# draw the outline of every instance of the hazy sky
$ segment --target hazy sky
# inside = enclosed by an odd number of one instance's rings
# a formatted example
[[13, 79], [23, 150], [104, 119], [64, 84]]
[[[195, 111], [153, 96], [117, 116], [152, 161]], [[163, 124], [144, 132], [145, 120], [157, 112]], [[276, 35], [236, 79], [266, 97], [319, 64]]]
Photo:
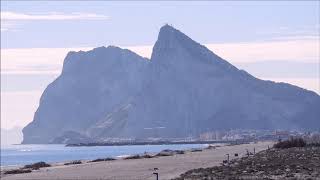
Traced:
[[73, 1], [69, 2], [27, 2], [19, 1], [13, 2], [1, 1], [1, 122], [2, 128], [10, 128], [14, 126], [24, 126], [31, 121], [38, 104], [39, 99], [45, 87], [59, 75], [65, 55], [69, 50], [88, 50], [94, 47], [101, 46], [115, 45], [130, 49], [145, 57], [149, 57], [160, 27], [166, 23], [171, 24], [195, 40], [206, 45], [210, 49], [238, 67], [246, 70], [259, 78], [291, 83], [316, 92], [320, 93], [319, 71], [320, 47], [320, 1], [296, 2], [276, 2], [272, 1], [260, 2], [251, 1], [241, 2], [144, 2], [91, 2], [87, 1], [77, 2]]

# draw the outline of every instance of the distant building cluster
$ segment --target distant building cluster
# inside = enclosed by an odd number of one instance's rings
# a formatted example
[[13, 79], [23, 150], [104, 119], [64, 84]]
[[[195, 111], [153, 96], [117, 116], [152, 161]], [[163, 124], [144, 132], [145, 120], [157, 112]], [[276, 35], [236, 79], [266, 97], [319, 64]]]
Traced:
[[302, 137], [312, 142], [320, 142], [320, 132], [310, 132], [296, 131], [274, 130], [232, 130], [228, 131], [211, 131], [205, 132], [200, 134], [198, 140], [205, 141], [230, 141], [245, 140], [249, 141], [266, 140], [282, 140], [287, 139], [291, 137]]
[[163, 138], [158, 135], [160, 134], [152, 134], [155, 136], [150, 135], [149, 137], [144, 139], [132, 138], [110, 138], [104, 139], [104, 142], [115, 142], [113, 143], [122, 142], [157, 142], [161, 141], [180, 142], [204, 141], [259, 141], [270, 140], [275, 141], [288, 139], [292, 137], [301, 137], [305, 139], [310, 142], [320, 142], [320, 132], [310, 132], [296, 131], [274, 130], [233, 130], [223, 131], [209, 131], [199, 134], [199, 136], [193, 136], [191, 135], [187, 137], [181, 138]]

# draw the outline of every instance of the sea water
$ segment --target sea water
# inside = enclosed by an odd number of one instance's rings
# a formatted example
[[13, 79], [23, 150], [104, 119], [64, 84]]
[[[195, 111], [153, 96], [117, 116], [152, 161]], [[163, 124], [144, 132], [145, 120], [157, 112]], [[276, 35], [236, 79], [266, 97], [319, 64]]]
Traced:
[[17, 145], [1, 146], [1, 167], [13, 166], [20, 165], [24, 165], [41, 161], [44, 161], [48, 163], [61, 162], [69, 161], [74, 160], [92, 160], [97, 158], [116, 157], [135, 154], [141, 154], [145, 152], [155, 153], [165, 149], [178, 150], [182, 150], [194, 148], [202, 148], [208, 145], [202, 144], [186, 144], [164, 145], [141, 145], [119, 146], [95, 146], [85, 147], [87, 146], [79, 147], [67, 147], [64, 145], [59, 144], [59, 145], [50, 144], [48, 145]]

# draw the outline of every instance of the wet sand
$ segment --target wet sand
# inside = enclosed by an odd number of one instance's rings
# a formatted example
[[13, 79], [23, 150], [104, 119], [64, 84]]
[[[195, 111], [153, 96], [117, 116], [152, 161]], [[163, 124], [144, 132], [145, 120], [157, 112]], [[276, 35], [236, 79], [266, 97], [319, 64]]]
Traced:
[[[272, 147], [273, 142], [259, 142], [254, 144], [246, 144], [218, 147], [214, 149], [206, 149], [200, 152], [191, 152], [189, 151], [184, 154], [179, 154], [171, 156], [158, 157], [147, 159], [133, 159], [127, 160], [121, 159], [113, 161], [89, 163], [68, 166], [62, 165], [58, 165], [34, 171], [31, 173], [10, 175], [6, 175], [0, 179], [4, 180], [31, 179], [40, 180], [49, 179], [51, 180], [56, 179], [62, 180], [66, 179], [79, 180], [92, 179], [96, 180], [101, 179], [114, 179], [123, 180], [146, 179], [154, 180], [155, 176], [153, 172], [159, 173], [159, 179], [169, 179], [177, 177], [181, 174], [189, 170], [202, 167], [204, 168], [219, 165], [227, 158], [226, 154], [230, 154], [230, 159], [237, 158], [233, 155], [237, 153], [239, 154], [238, 158], [245, 156], [247, 148], [251, 152], [255, 151], [257, 152], [268, 148], [268, 146]], [[154, 168], [159, 168], [155, 172]]]

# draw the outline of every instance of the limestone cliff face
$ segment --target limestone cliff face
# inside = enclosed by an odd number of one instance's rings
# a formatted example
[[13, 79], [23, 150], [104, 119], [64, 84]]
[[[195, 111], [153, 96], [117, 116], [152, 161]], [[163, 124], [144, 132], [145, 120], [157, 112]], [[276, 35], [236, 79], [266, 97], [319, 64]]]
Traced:
[[209, 50], [205, 47], [194, 41], [179, 31], [169, 26], [163, 26], [160, 31], [158, 39], [154, 47], [151, 59], [149, 76], [150, 80], [148, 84], [143, 90], [144, 94], [136, 98], [135, 105], [130, 108], [127, 125], [122, 135], [144, 138], [149, 136], [172, 137], [185, 137], [189, 135], [196, 136], [202, 132], [214, 130], [229, 129], [292, 129], [320, 127], [320, 121], [316, 120], [320, 118], [320, 111], [315, 111], [316, 107], [320, 107], [320, 99], [317, 94], [289, 84], [260, 80], [243, 71], [238, 69]]
[[24, 143], [47, 143], [67, 131], [74, 131], [97, 141], [101, 141], [111, 137], [132, 138], [163, 137], [185, 137], [190, 135], [195, 136], [202, 132], [216, 130], [236, 128], [251, 129], [314, 129], [320, 127], [320, 96], [313, 92], [288, 84], [260, 80], [243, 71], [238, 69], [206, 48], [172, 27], [167, 25], [161, 28], [150, 60], [145, 59], [127, 50], [123, 50], [115, 47], [98, 48], [88, 52], [72, 52], [67, 55], [62, 73], [45, 91], [41, 98], [40, 104], [33, 121], [24, 130]]
[[145, 59], [130, 51], [110, 46], [106, 48], [104, 47], [97, 48], [87, 52], [70, 52], [65, 59], [63, 69], [60, 76], [46, 88], [40, 100], [40, 104], [34, 116], [34, 120], [27, 126], [23, 129], [24, 137], [23, 143], [47, 143], [52, 141], [67, 131], [78, 132], [86, 136], [91, 136], [86, 130], [101, 119], [124, 104], [130, 102], [133, 96], [140, 92], [143, 84], [142, 80], [149, 60]]

